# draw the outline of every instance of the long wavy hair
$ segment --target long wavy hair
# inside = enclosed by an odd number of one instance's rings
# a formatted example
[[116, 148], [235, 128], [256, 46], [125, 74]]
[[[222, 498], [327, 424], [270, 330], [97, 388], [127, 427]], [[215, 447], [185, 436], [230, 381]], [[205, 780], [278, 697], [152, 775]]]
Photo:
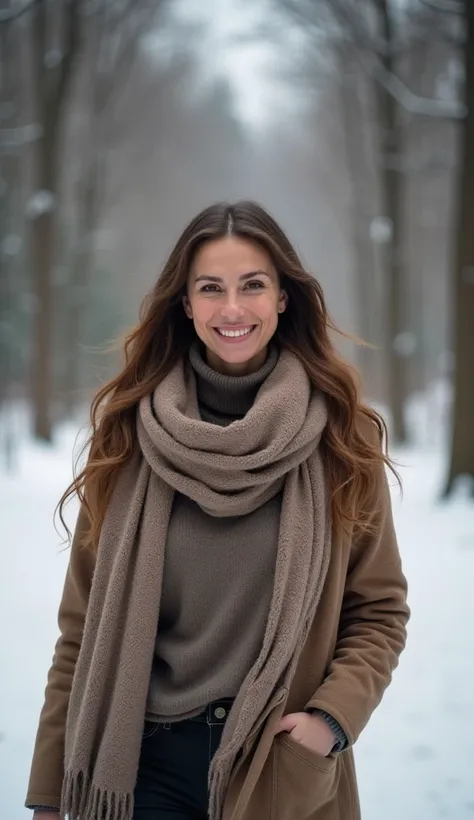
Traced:
[[328, 409], [328, 421], [320, 444], [330, 490], [332, 525], [337, 532], [350, 535], [355, 530], [369, 531], [372, 527], [373, 497], [384, 464], [394, 470], [386, 451], [387, 431], [381, 415], [361, 402], [357, 375], [351, 366], [337, 355], [330, 337], [330, 330], [337, 330], [329, 317], [321, 287], [314, 277], [305, 270], [288, 238], [270, 215], [258, 203], [242, 201], [235, 204], [220, 203], [210, 206], [193, 219], [179, 238], [155, 285], [142, 304], [138, 324], [127, 336], [124, 344], [125, 362], [122, 371], [98, 391], [91, 405], [90, 417], [91, 433], [82, 453], [89, 451], [85, 465], [79, 472], [76, 464], [74, 480], [64, 493], [58, 505], [61, 521], [67, 530], [63, 515], [64, 505], [76, 493], [87, 515], [89, 526], [83, 544], [93, 550], [97, 548], [102, 525], [119, 470], [129, 460], [136, 445], [136, 412], [140, 399], [153, 391], [181, 357], [185, 356], [195, 337], [194, 325], [185, 315], [182, 298], [186, 291], [189, 271], [196, 251], [203, 243], [231, 235], [257, 242], [269, 255], [279, 275], [281, 287], [288, 293], [288, 308], [280, 317], [274, 339], [280, 348], [286, 348], [300, 359], [314, 387], [325, 393]]

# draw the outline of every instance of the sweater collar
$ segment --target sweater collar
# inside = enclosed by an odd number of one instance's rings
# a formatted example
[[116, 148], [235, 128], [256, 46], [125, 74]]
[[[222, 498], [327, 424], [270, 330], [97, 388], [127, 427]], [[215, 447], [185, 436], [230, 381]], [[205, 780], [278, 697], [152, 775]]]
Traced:
[[198, 402], [201, 408], [205, 408], [214, 413], [234, 419], [245, 416], [253, 404], [257, 393], [260, 387], [273, 370], [278, 360], [278, 352], [276, 346], [270, 346], [266, 361], [258, 371], [244, 376], [231, 376], [219, 373], [211, 368], [203, 358], [202, 347], [196, 341], [190, 349], [189, 356], [190, 362], [196, 377], [197, 393]]

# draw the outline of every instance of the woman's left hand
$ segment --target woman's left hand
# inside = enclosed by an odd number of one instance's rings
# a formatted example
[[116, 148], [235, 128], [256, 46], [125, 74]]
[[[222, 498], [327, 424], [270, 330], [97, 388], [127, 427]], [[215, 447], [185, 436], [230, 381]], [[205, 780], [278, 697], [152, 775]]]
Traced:
[[283, 732], [287, 732], [293, 740], [310, 750], [325, 757], [329, 755], [335, 744], [337, 739], [333, 731], [323, 718], [316, 714], [312, 714], [304, 712], [285, 715], [281, 720], [277, 729], [276, 734]]

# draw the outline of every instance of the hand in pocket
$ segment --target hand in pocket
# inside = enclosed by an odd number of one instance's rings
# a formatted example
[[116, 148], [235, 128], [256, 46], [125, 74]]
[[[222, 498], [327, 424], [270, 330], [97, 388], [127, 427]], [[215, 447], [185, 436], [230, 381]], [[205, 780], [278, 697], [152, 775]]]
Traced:
[[336, 742], [336, 738], [333, 732], [324, 719], [317, 714], [310, 714], [306, 712], [288, 714], [280, 720], [276, 733], [287, 732], [293, 740], [311, 751], [323, 756], [328, 757]]

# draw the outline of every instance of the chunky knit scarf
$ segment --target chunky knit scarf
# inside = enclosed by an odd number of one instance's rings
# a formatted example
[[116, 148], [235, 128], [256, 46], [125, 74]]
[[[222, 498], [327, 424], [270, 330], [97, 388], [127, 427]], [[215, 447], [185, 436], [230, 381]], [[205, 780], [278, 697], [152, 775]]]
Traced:
[[159, 615], [165, 547], [174, 491], [187, 495], [210, 515], [223, 517], [248, 514], [282, 491], [282, 506], [273, 595], [260, 655], [246, 677], [230, 713], [210, 773], [210, 818], [219, 820], [232, 770], [244, 743], [278, 689], [289, 685], [320, 598], [330, 554], [330, 514], [322, 462], [318, 444], [327, 419], [323, 396], [312, 389], [303, 367], [295, 356], [283, 350], [274, 369], [263, 384], [249, 413], [226, 428], [200, 420], [194, 375], [188, 361], [179, 362], [151, 396], [141, 400], [137, 415], [138, 444], [134, 456], [120, 472], [102, 530], [81, 648], [74, 676], [66, 727], [64, 780], [61, 813], [72, 820], [132, 820], [134, 788], [137, 774], [144, 717]]

